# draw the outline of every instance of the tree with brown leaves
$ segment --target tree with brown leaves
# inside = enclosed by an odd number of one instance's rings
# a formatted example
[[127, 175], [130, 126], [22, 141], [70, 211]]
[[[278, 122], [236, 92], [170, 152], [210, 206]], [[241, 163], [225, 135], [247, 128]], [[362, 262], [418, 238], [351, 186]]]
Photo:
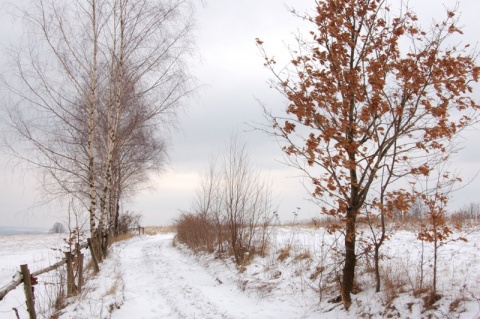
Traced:
[[467, 45], [448, 46], [451, 38], [461, 34], [454, 10], [448, 11], [445, 20], [435, 23], [426, 32], [420, 27], [415, 14], [406, 7], [401, 7], [395, 15], [385, 0], [317, 0], [315, 14], [303, 17], [314, 25], [308, 40], [297, 36], [297, 51], [291, 51], [292, 61], [286, 68], [278, 70], [275, 59], [267, 55], [262, 41], [257, 39], [257, 44], [265, 58], [265, 65], [274, 75], [273, 85], [289, 100], [286, 115], [278, 116], [265, 109], [265, 113], [273, 128], [268, 130], [284, 142], [283, 149], [293, 164], [308, 176], [314, 187], [312, 194], [322, 205], [322, 213], [339, 217], [344, 235], [345, 256], [340, 291], [345, 308], [350, 308], [357, 256], [355, 251], [357, 216], [376, 209], [383, 214], [391, 210], [408, 211], [411, 196], [400, 184], [400, 179], [416, 180], [417, 176], [428, 176], [434, 163], [448, 157], [450, 142], [461, 130], [474, 122], [479, 103], [472, 96], [472, 82], [478, 82], [480, 69], [475, 62], [475, 52], [469, 50]]

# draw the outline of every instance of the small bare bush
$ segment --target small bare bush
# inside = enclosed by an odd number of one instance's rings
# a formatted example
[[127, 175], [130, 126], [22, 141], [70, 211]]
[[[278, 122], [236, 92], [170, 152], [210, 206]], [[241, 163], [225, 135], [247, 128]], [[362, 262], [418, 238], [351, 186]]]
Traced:
[[271, 186], [268, 180], [251, 166], [245, 145], [238, 137], [234, 136], [220, 161], [213, 159], [198, 191], [192, 209], [193, 213], [185, 213], [176, 221], [177, 240], [194, 250], [202, 250], [222, 254], [226, 251], [232, 256], [238, 266], [246, 265], [256, 253], [264, 257], [268, 246], [270, 234], [269, 226], [273, 216]]
[[401, 269], [395, 266], [388, 263], [384, 263], [381, 270], [382, 275], [383, 289], [382, 300], [385, 306], [387, 307], [391, 305], [395, 298], [397, 298], [399, 294], [405, 292], [408, 279]]
[[127, 211], [120, 214], [118, 220], [117, 234], [125, 234], [129, 232], [130, 230], [138, 228], [140, 224], [141, 216], [140, 214], [128, 211]]
[[196, 251], [205, 251], [210, 253], [214, 252], [214, 248], [216, 245], [216, 228], [213, 222], [211, 222], [205, 214], [183, 213], [176, 221], [174, 225], [176, 232], [176, 240], [181, 243], [186, 245], [190, 249]]
[[36, 306], [38, 315], [47, 318], [58, 318], [61, 313], [61, 311], [65, 306], [66, 293], [65, 289], [66, 281], [66, 273], [64, 267], [59, 267], [53, 272], [45, 274], [39, 282], [43, 289], [36, 290]]

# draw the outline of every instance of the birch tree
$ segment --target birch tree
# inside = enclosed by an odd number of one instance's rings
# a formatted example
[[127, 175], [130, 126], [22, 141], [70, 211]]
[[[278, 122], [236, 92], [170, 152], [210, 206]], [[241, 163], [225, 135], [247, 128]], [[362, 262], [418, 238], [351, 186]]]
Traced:
[[136, 100], [142, 100], [144, 104], [143, 113], [143, 121], [139, 121], [139, 125], [154, 125], [156, 121], [160, 121], [164, 126], [171, 123], [172, 117], [178, 110], [182, 102], [192, 91], [191, 79], [188, 75], [185, 60], [192, 52], [190, 34], [193, 27], [190, 8], [188, 1], [176, 0], [159, 2], [148, 0], [137, 1], [125, 0], [112, 1], [112, 27], [109, 31], [112, 42], [110, 49], [109, 95], [106, 104], [108, 135], [106, 142], [105, 165], [102, 191], [100, 201], [100, 220], [99, 228], [103, 230], [105, 220], [112, 212], [107, 211], [108, 207], [113, 207], [107, 203], [113, 184], [112, 180], [115, 150], [121, 143], [118, 138], [122, 115], [127, 107]]
[[93, 237], [98, 239], [109, 231], [122, 195], [133, 193], [135, 188], [148, 179], [148, 172], [162, 167], [166, 157], [166, 143], [176, 115], [195, 88], [187, 66], [193, 50], [191, 33], [194, 21], [192, 9], [188, 1], [176, 0], [157, 1], [103, 0], [76, 1], [66, 3], [50, 0], [41, 0], [22, 10], [28, 30], [27, 39], [18, 49], [12, 51], [12, 67], [4, 83], [11, 94], [7, 107], [11, 132], [10, 148], [16, 155], [42, 170], [44, 190], [55, 198], [69, 195], [83, 203], [90, 213], [90, 230]]
[[10, 127], [15, 139], [10, 140], [11, 150], [19, 157], [42, 169], [44, 190], [55, 198], [66, 196], [72, 196], [82, 201], [90, 213], [90, 228], [93, 232], [96, 227], [97, 198], [95, 180], [94, 128], [97, 105], [97, 93], [100, 80], [98, 67], [99, 44], [99, 33], [106, 23], [102, 5], [96, 0], [75, 3], [76, 10], [72, 10], [65, 4], [44, 0], [33, 2], [31, 8], [19, 9], [23, 14], [26, 30], [25, 39], [18, 47], [11, 50], [12, 67], [3, 81], [10, 93], [10, 100], [7, 106]]

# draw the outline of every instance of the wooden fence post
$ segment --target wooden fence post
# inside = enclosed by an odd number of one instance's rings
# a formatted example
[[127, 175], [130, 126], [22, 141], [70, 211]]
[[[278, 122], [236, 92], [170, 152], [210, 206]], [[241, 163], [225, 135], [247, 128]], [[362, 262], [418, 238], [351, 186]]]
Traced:
[[73, 269], [72, 260], [72, 256], [71, 252], [65, 252], [66, 265], [67, 271], [67, 297], [72, 297], [75, 293], [75, 287]]
[[75, 248], [77, 259], [77, 274], [78, 278], [77, 287], [77, 292], [80, 293], [82, 288], [83, 282], [83, 255], [81, 252], [81, 247], [79, 243], [78, 242], [75, 244]]
[[83, 284], [83, 265], [84, 255], [81, 253], [80, 252], [77, 256], [78, 264], [78, 271], [77, 269], [78, 281], [77, 288], [79, 293], [81, 292]]
[[27, 310], [29, 314], [29, 318], [32, 319], [36, 319], [36, 314], [34, 304], [34, 300], [33, 289], [31, 281], [31, 277], [29, 269], [27, 264], [25, 264], [20, 266], [23, 279], [25, 294], [26, 298]]
[[87, 240], [89, 248], [91, 253], [91, 257], [93, 262], [94, 270], [95, 273], [98, 273], [99, 271], [98, 261], [97, 261], [96, 257], [95, 250], [92, 244], [92, 240], [93, 239], [89, 238]]
[[98, 262], [102, 262], [104, 257], [103, 255], [102, 242], [102, 233], [99, 229], [96, 233], [96, 235], [93, 241], [95, 245], [94, 247], [97, 254], [96, 253], [97, 260]]

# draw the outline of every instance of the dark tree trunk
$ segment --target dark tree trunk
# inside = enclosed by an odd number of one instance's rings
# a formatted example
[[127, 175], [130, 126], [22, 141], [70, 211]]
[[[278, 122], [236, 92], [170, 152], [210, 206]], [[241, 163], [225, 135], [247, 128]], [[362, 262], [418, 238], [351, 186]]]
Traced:
[[374, 265], [375, 277], [376, 285], [375, 292], [380, 292], [381, 287], [381, 283], [379, 267], [379, 252], [380, 246], [377, 242], [375, 245], [374, 252]]
[[119, 229], [118, 231], [119, 224], [118, 226], [119, 220], [119, 200], [117, 197], [116, 209], [114, 221], [114, 232], [115, 236], [119, 236], [118, 235]]
[[102, 237], [102, 253], [104, 257], [105, 258], [106, 258], [108, 254], [109, 238], [109, 232], [110, 231], [106, 230]]
[[353, 289], [354, 284], [354, 280], [356, 260], [355, 248], [356, 236], [356, 212], [350, 207], [347, 211], [346, 229], [345, 238], [345, 262], [343, 270], [343, 274], [341, 292], [342, 301], [346, 310], [348, 310], [351, 304], [351, 293]]
[[[380, 258], [379, 250], [386, 238], [385, 214], [385, 213], [383, 209], [382, 208], [381, 217], [380, 215], [381, 221], [381, 234], [379, 239], [375, 244], [374, 257], [375, 269], [376, 291], [376, 292], [380, 292], [381, 286], [381, 281], [379, 268]], [[381, 200], [382, 206], [383, 204], [383, 192], [382, 190]]]
[[97, 260], [101, 263], [103, 261], [102, 246], [102, 230], [98, 228], [95, 234], [95, 242], [94, 246], [96, 253]]
[[118, 220], [120, 217], [120, 200], [119, 196], [117, 196], [115, 210], [115, 216], [113, 222], [113, 228], [115, 236], [118, 236]]

